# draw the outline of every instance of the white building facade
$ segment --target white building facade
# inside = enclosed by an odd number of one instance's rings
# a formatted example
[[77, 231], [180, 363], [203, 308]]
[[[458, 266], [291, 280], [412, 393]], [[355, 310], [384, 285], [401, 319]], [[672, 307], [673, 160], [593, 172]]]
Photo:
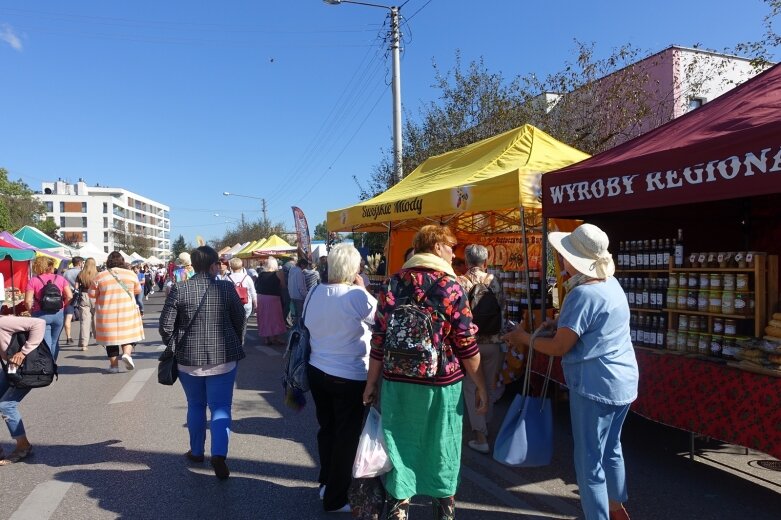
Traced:
[[[118, 240], [123, 235], [143, 236], [151, 241], [150, 253], [161, 259], [169, 259], [171, 252], [169, 206], [121, 188], [111, 188], [98, 185], [90, 186], [82, 179], [72, 184], [60, 179], [55, 182], [42, 182], [41, 192], [35, 196], [47, 206], [47, 218], [53, 219], [59, 227], [59, 231], [64, 241], [81, 245], [89, 243], [108, 253], [118, 248]], [[134, 251], [124, 251], [129, 254]]]

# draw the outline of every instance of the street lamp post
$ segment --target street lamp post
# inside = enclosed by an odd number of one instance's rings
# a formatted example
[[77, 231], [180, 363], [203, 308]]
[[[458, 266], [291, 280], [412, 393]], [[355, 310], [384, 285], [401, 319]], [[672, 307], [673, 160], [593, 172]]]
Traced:
[[361, 5], [386, 9], [390, 11], [391, 24], [390, 37], [390, 47], [392, 58], [392, 86], [393, 108], [393, 157], [394, 169], [393, 174], [394, 184], [400, 182], [403, 176], [402, 153], [402, 125], [401, 102], [400, 59], [400, 21], [399, 17], [400, 7], [377, 4], [351, 0], [323, 0], [326, 4], [337, 5], [344, 3]]
[[261, 206], [263, 215], [264, 222], [268, 222], [267, 212], [266, 199], [264, 198], [251, 196], [240, 194], [233, 193], [225, 191], [223, 194], [225, 196], [234, 196], [248, 198], [262, 201], [261, 202]]

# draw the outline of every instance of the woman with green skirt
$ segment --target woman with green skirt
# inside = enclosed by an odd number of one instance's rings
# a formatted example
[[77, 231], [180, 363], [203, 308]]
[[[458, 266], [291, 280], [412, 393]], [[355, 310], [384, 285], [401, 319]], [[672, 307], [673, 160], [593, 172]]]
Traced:
[[[485, 415], [488, 405], [487, 391], [480, 367], [480, 357], [475, 338], [476, 330], [466, 296], [457, 281], [451, 265], [456, 238], [446, 226], [428, 225], [420, 229], [413, 241], [415, 253], [391, 279], [389, 288], [379, 294], [367, 383], [363, 398], [364, 404], [369, 404], [377, 397], [380, 374], [384, 379], [381, 400], [382, 424], [388, 451], [393, 467], [386, 477], [386, 490], [389, 496], [387, 520], [402, 520], [407, 518], [411, 498], [416, 495], [432, 496], [435, 520], [452, 520], [455, 516], [455, 494], [460, 476], [463, 419], [462, 380], [465, 372], [476, 382], [476, 410]], [[411, 354], [398, 351], [397, 345], [412, 337], [420, 338], [420, 349], [425, 350], [430, 340], [431, 346], [443, 354], [435, 374], [425, 373], [425, 368], [416, 361], [406, 362]], [[429, 315], [432, 327], [429, 334], [395, 328], [401, 320], [396, 312], [403, 305], [412, 305]]]

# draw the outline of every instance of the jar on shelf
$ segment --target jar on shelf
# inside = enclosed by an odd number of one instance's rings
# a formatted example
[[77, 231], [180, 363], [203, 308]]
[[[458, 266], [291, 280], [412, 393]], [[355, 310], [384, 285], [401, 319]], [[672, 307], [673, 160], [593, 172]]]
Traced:
[[734, 273], [724, 273], [722, 277], [722, 287], [724, 291], [734, 291], [736, 288], [736, 279]]
[[667, 300], [666, 306], [670, 309], [678, 309], [678, 297], [679, 289], [674, 289], [668, 288], [667, 293]]
[[709, 354], [714, 357], [722, 357], [722, 346], [723, 338], [721, 335], [713, 334], [710, 337], [710, 350]]
[[687, 289], [681, 289], [679, 288], [677, 292], [677, 308], [680, 310], [687, 310], [687, 301], [688, 293]]
[[726, 357], [731, 359], [735, 359], [735, 355], [737, 348], [737, 344], [736, 337], [732, 336], [724, 336], [722, 344], [722, 357]]
[[700, 273], [699, 276], [699, 286], [700, 290], [708, 290], [710, 287], [710, 281], [709, 274], [707, 273]]
[[690, 289], [694, 289], [698, 288], [699, 284], [699, 277], [697, 273], [693, 272], [688, 274], [688, 286]]
[[745, 273], [741, 273], [736, 275], [736, 280], [735, 291], [747, 291], [750, 289], [749, 284], [749, 275]]
[[679, 273], [678, 278], [678, 288], [680, 289], [684, 289], [688, 287], [688, 274], [686, 273]]
[[686, 293], [686, 310], [696, 311], [698, 307], [698, 296], [699, 290], [689, 288], [689, 289]]
[[728, 267], [728, 262], [727, 253], [725, 252], [718, 252], [717, 255], [717, 259], [718, 267], [723, 269]]
[[735, 295], [734, 304], [734, 310], [735, 314], [740, 315], [750, 315], [750, 299], [748, 291], [737, 291], [733, 294]]
[[720, 273], [709, 273], [709, 286], [711, 290], [722, 290], [722, 277]]
[[722, 298], [721, 313], [724, 314], [731, 315], [735, 314], [735, 295], [734, 291], [730, 291], [725, 289], [722, 293]]
[[688, 256], [687, 266], [693, 268], [697, 268], [702, 267], [702, 254], [693, 252]]
[[709, 355], [710, 349], [711, 335], [706, 333], [700, 333], [698, 336], [698, 353], [702, 355]]
[[668, 282], [668, 288], [671, 289], [677, 289], [678, 287], [678, 273], [674, 272], [670, 274]]
[[701, 316], [692, 315], [688, 317], [688, 331], [691, 332], [698, 333], [703, 330]]
[[688, 333], [679, 330], [677, 333], [676, 342], [676, 351], [681, 352], [686, 352], [687, 349]]
[[734, 337], [737, 332], [737, 321], [733, 319], [724, 319], [724, 337]]
[[681, 332], [687, 332], [689, 329], [689, 316], [684, 314], [682, 314], [678, 316], [678, 331]]
[[738, 268], [742, 269], [747, 268], [748, 264], [747, 265], [746, 254], [745, 252], [737, 252], [735, 256], [735, 260]]
[[708, 311], [717, 314], [721, 314], [721, 290], [714, 290], [712, 285], [709, 292], [708, 301], [709, 299], [708, 307]]
[[697, 353], [698, 351], [699, 338], [699, 334], [690, 332], [687, 334], [686, 351], [690, 353]]
[[666, 345], [669, 350], [677, 350], [677, 343], [678, 331], [670, 329], [666, 333]]
[[724, 318], [713, 318], [712, 322], [711, 331], [714, 335], [722, 335], [724, 331]]
[[697, 311], [702, 312], [707, 312], [709, 307], [709, 295], [710, 291], [706, 290], [700, 289], [698, 293], [697, 304]]

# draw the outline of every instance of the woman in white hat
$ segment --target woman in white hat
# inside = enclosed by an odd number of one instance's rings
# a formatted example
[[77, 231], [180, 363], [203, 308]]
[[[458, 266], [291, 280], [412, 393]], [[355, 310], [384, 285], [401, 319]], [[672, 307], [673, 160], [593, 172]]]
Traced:
[[[566, 284], [568, 291], [562, 305], [555, 334], [552, 338], [537, 338], [534, 342], [535, 350], [552, 356], [563, 356], [562, 365], [566, 382], [570, 392], [570, 407], [574, 444], [574, 459], [582, 506], [587, 520], [629, 520], [622, 503], [628, 499], [620, 436], [622, 426], [630, 405], [637, 397], [638, 369], [630, 337], [630, 312], [624, 291], [613, 276], [615, 268], [608, 246], [608, 237], [599, 227], [584, 223], [571, 233], [551, 232], [548, 240], [562, 257], [564, 267], [571, 277]], [[513, 345], [530, 344], [530, 336], [521, 325], [503, 338]]]

